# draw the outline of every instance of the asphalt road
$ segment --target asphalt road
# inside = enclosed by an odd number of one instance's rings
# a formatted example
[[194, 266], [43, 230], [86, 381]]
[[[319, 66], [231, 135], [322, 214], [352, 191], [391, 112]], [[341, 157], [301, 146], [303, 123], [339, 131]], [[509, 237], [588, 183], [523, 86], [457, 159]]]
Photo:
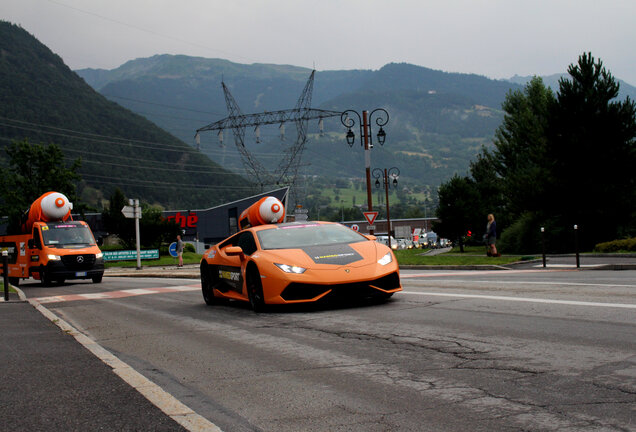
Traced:
[[[255, 315], [246, 305], [236, 303], [212, 307], [204, 306], [197, 280], [104, 278], [103, 284], [79, 283], [47, 288], [26, 284], [21, 287], [28, 297], [42, 297], [43, 304], [224, 431], [468, 431], [600, 431], [636, 431], [636, 271], [402, 271], [404, 291], [383, 304], [324, 305], [317, 308], [282, 308]], [[89, 299], [82, 297], [56, 297], [86, 293], [100, 293]], [[160, 293], [148, 288], [165, 288]]]

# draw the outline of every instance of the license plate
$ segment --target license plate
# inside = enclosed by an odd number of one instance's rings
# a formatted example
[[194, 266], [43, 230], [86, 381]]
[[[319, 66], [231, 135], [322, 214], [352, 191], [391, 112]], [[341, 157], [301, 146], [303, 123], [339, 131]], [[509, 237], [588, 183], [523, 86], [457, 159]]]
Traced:
[[82, 277], [87, 275], [87, 272], [76, 272], [75, 275], [77, 277]]

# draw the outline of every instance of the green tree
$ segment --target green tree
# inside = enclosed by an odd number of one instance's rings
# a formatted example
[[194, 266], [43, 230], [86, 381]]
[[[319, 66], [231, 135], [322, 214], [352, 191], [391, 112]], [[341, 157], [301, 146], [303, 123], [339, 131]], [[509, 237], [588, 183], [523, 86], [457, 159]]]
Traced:
[[160, 248], [162, 243], [170, 243], [175, 240], [177, 235], [181, 234], [181, 227], [173, 220], [168, 220], [163, 218], [161, 209], [157, 207], [143, 204], [142, 209], [143, 218], [140, 221], [140, 230], [141, 242], [145, 247], [154, 248]]
[[551, 90], [544, 85], [541, 78], [535, 77], [526, 86], [523, 91], [510, 91], [502, 105], [505, 115], [502, 124], [496, 131], [493, 142], [495, 147], [491, 155], [485, 150], [482, 156], [493, 168], [499, 178], [503, 199], [502, 205], [511, 218], [517, 218], [526, 211], [543, 209], [545, 204], [545, 194], [550, 182], [549, 171], [552, 162], [547, 155], [548, 144], [546, 131], [549, 123], [549, 108], [555, 99]]
[[32, 144], [26, 139], [20, 141], [15, 141], [5, 149], [8, 159], [8, 166], [0, 168], [0, 212], [8, 217], [7, 232], [12, 233], [20, 233], [20, 218], [33, 202], [44, 193], [51, 191], [59, 192], [67, 196], [72, 203], [77, 207], [78, 199], [76, 192], [76, 185], [80, 178], [78, 171], [81, 165], [80, 159], [75, 160], [67, 167], [64, 161], [64, 156], [60, 148], [54, 144], [45, 145], [39, 144]]
[[[163, 242], [172, 242], [180, 232], [180, 227], [172, 220], [167, 220], [162, 217], [162, 213], [160, 209], [149, 205], [145, 203], [141, 203], [142, 217], [140, 220], [140, 239], [142, 247], [159, 248]], [[128, 200], [120, 189], [116, 189], [110, 198], [109, 203], [109, 208], [105, 210], [102, 214], [104, 225], [109, 234], [116, 234], [119, 238], [124, 248], [131, 249], [136, 249], [136, 236], [134, 219], [126, 218], [121, 211], [123, 207], [129, 205]]]
[[433, 229], [440, 237], [451, 239], [459, 245], [463, 253], [464, 240], [466, 235], [469, 230], [473, 232], [473, 235], [481, 235], [483, 224], [478, 222], [485, 217], [481, 213], [479, 192], [474, 181], [468, 177], [463, 177], [455, 175], [447, 182], [441, 185], [438, 191], [439, 203], [437, 210], [437, 217], [441, 220], [433, 225]]
[[550, 188], [545, 191], [549, 206], [548, 213], [559, 226], [571, 228], [573, 224], [578, 224], [581, 231], [581, 243], [584, 248], [591, 248], [595, 243], [611, 240], [635, 231], [634, 216], [636, 209], [636, 104], [628, 98], [624, 101], [617, 101], [619, 85], [600, 60], [596, 61], [590, 52], [580, 56], [577, 63], [568, 68], [569, 78], [560, 80], [560, 86], [556, 101], [550, 106], [547, 157], [553, 162], [550, 168]]
[[112, 195], [110, 196], [108, 208], [102, 212], [102, 218], [105, 230], [110, 234], [114, 234], [118, 236], [120, 240], [126, 248], [134, 247], [136, 243], [135, 234], [135, 228], [133, 223], [132, 223], [122, 214], [121, 209], [128, 204], [128, 200], [120, 189], [116, 188]]

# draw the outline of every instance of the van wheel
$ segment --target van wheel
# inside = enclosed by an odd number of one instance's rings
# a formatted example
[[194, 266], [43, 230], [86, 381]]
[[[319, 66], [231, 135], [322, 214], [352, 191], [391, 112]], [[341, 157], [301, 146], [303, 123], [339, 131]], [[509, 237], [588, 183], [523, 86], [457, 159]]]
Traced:
[[49, 286], [52, 284], [52, 280], [50, 276], [45, 272], [41, 272], [40, 275], [40, 280], [42, 285], [45, 286]]
[[20, 282], [20, 278], [15, 277], [11, 277], [9, 278], [8, 278], [10, 285], [13, 285], [14, 287], [18, 287]]
[[93, 276], [92, 278], [92, 282], [95, 283], [101, 283], [102, 281], [103, 275], [99, 275], [97, 276]]

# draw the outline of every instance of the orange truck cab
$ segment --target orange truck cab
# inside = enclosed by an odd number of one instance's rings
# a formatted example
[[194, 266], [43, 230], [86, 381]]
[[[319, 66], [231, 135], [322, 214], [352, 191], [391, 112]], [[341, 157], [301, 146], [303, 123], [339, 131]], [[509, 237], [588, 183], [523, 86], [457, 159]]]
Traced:
[[[51, 212], [47, 213], [45, 209], [33, 219], [34, 207], [46, 194], [33, 204], [29, 211], [30, 215], [28, 223], [23, 226], [23, 232], [29, 227], [27, 233], [14, 235], [0, 236], [0, 250], [8, 252], [8, 271], [9, 283], [18, 287], [20, 279], [27, 279], [31, 277], [47, 285], [55, 281], [62, 284], [65, 280], [74, 279], [91, 279], [96, 283], [101, 282], [104, 271], [103, 255], [96, 242], [90, 228], [86, 222], [69, 220], [71, 204], [67, 202], [65, 195], [55, 193], [62, 196], [62, 200], [55, 195], [57, 205], [61, 203], [69, 207], [63, 216], [51, 216]], [[0, 265], [0, 275], [4, 271]], [[47, 205], [45, 200], [41, 206]]]

